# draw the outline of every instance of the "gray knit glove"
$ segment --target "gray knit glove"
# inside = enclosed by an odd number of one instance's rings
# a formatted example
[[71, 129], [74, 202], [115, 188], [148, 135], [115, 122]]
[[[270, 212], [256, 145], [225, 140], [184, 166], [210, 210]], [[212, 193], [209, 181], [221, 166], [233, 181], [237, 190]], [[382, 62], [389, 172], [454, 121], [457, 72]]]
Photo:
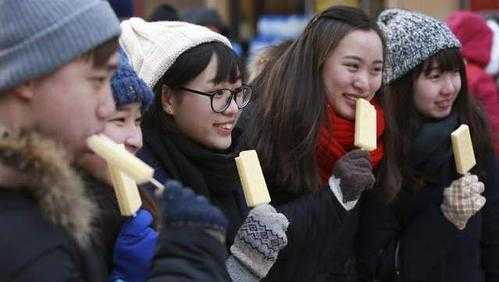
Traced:
[[372, 188], [375, 182], [375, 178], [372, 171], [372, 166], [369, 159], [369, 155], [367, 151], [357, 149], [349, 152], [337, 161], [333, 169], [333, 177], [334, 177], [340, 180], [340, 186], [344, 204], [358, 199], [364, 190]]
[[271, 205], [263, 204], [252, 209], [236, 234], [234, 242], [230, 249], [232, 255], [227, 261], [227, 265], [229, 273], [234, 281], [252, 281], [259, 280], [265, 277], [277, 259], [279, 251], [287, 245], [287, 239], [286, 232], [289, 222], [283, 214], [279, 213]]
[[454, 180], [449, 187], [445, 188], [443, 194], [443, 201], [441, 205], [441, 209], [445, 217], [459, 229], [463, 230], [466, 226], [468, 220], [485, 205], [486, 200], [484, 196], [479, 195], [484, 192], [484, 184], [478, 180], [476, 175], [467, 174], [456, 180]]

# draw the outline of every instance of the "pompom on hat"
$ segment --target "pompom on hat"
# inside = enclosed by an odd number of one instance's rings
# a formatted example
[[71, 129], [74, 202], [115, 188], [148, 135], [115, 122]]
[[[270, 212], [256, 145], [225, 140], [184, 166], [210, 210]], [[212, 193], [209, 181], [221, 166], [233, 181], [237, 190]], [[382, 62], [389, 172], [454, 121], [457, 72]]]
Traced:
[[139, 77], [130, 65], [128, 58], [121, 48], [119, 51], [119, 66], [111, 80], [111, 86], [113, 95], [117, 108], [134, 103], [139, 103], [141, 106], [141, 111], [144, 112], [152, 102], [154, 95], [150, 87], [148, 87], [144, 81]]

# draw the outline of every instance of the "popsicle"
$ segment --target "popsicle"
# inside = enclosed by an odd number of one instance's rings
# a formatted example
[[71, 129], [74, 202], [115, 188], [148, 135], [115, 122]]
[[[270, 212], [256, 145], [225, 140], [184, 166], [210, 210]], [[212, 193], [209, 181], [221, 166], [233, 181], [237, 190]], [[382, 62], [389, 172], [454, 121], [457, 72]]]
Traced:
[[355, 127], [354, 145], [359, 148], [365, 150], [370, 151], [375, 150], [377, 146], [376, 135], [376, 111], [374, 106], [370, 104], [367, 100], [360, 98], [356, 100]]
[[137, 185], [134, 180], [114, 165], [109, 163], [108, 165], [108, 169], [114, 189], [118, 202], [120, 211], [122, 215], [127, 216], [132, 216], [136, 214], [137, 210], [141, 207], [142, 203], [138, 189]]
[[123, 147], [121, 147], [113, 141], [104, 135], [93, 135], [87, 139], [87, 144], [96, 154], [105, 159], [108, 165], [112, 165], [124, 172], [139, 184], [142, 184], [153, 180], [154, 169], [129, 152]]
[[254, 150], [247, 151], [241, 151], [239, 157], [235, 158], [237, 168], [248, 207], [254, 207], [261, 204], [270, 202], [271, 200], [256, 151]]
[[452, 144], [456, 167], [457, 172], [464, 175], [473, 167], [476, 163], [473, 147], [470, 135], [469, 127], [463, 123], [459, 128], [452, 132], [451, 135]]

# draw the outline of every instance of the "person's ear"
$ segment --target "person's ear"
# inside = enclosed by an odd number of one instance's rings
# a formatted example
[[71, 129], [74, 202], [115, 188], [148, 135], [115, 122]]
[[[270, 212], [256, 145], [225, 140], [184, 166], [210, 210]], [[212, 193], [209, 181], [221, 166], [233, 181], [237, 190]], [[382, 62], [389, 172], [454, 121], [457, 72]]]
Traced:
[[175, 115], [175, 111], [176, 99], [172, 89], [169, 87], [165, 85], [163, 85], [161, 91], [161, 101], [162, 107], [164, 112], [170, 115]]
[[11, 90], [11, 94], [18, 98], [26, 101], [27, 100], [31, 100], [34, 96], [36, 91], [35, 90], [35, 81], [34, 83], [33, 79], [22, 84]]

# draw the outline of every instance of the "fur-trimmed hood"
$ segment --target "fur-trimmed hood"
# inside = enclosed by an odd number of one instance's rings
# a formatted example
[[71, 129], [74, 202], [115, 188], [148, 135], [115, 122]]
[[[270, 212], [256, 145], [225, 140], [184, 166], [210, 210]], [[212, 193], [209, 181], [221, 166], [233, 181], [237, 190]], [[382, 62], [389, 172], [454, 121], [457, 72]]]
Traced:
[[63, 150], [53, 142], [35, 133], [24, 133], [14, 137], [4, 136], [0, 138], [0, 189], [22, 192], [31, 195], [46, 217], [50, 222], [66, 230], [76, 241], [81, 246], [86, 246], [89, 242], [91, 234], [91, 223], [97, 211], [96, 205], [90, 200], [86, 194], [83, 183], [75, 171], [71, 168]]

